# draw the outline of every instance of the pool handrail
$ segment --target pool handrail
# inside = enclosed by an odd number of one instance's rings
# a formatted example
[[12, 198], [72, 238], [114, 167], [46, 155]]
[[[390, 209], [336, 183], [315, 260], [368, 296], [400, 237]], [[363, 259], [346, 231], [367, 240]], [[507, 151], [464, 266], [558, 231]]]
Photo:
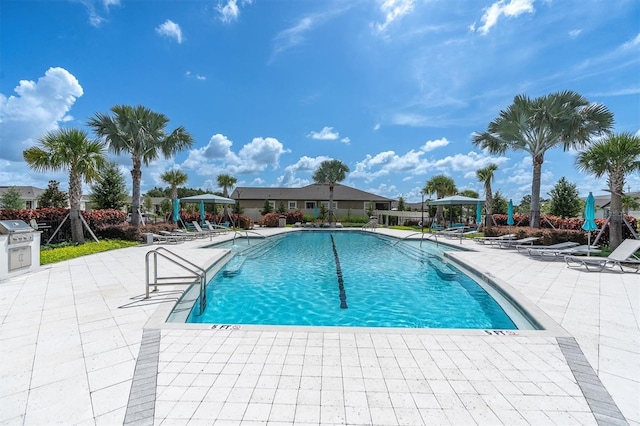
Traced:
[[420, 247], [422, 246], [422, 242], [425, 238], [425, 234], [426, 235], [426, 239], [431, 239], [432, 236], [434, 238], [436, 242], [436, 246], [439, 246], [438, 239], [438, 235], [435, 233], [415, 232], [405, 236], [397, 241], [394, 245], [395, 245], [415, 235], [421, 234], [420, 243]]
[[[149, 287], [154, 286], [154, 291], [158, 291], [158, 286], [165, 285], [192, 285], [196, 278], [199, 284], [200, 306], [200, 316], [206, 307], [206, 270], [162, 246], [148, 252], [145, 257], [145, 299], [150, 299]], [[158, 256], [167, 260], [185, 270], [193, 274], [189, 276], [176, 276], [158, 277]], [[153, 256], [153, 281], [151, 281], [150, 270], [150, 256]], [[193, 281], [166, 281], [160, 282], [163, 280], [189, 280]]]
[[236, 236], [239, 235], [242, 237], [242, 232], [245, 232], [245, 236], [247, 240], [248, 244], [250, 244], [250, 240], [249, 233], [257, 235], [260, 238], [267, 238], [266, 236], [254, 231], [248, 230], [238, 231], [234, 229], [233, 228], [234, 234], [232, 244], [235, 244]]

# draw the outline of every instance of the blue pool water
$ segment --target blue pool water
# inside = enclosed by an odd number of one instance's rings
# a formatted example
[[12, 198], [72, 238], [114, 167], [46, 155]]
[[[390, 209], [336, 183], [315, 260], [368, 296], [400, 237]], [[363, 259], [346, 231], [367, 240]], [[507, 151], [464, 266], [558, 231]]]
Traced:
[[332, 326], [503, 329], [516, 329], [514, 323], [495, 300], [471, 278], [441, 260], [434, 250], [441, 250], [430, 244], [408, 243], [370, 233], [348, 232], [302, 231], [262, 240], [240, 241], [233, 248], [238, 253], [207, 286], [207, 307], [203, 315], [197, 315], [194, 308], [187, 321], [193, 323]]

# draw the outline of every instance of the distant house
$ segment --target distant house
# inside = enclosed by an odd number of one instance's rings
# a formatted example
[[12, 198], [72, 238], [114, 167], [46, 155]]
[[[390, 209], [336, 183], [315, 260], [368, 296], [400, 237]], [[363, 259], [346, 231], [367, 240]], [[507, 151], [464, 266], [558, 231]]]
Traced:
[[[596, 218], [607, 218], [610, 213], [610, 202], [611, 198], [609, 193], [604, 195], [594, 195], [595, 202], [596, 206]], [[630, 196], [636, 198], [639, 203], [640, 201], [640, 192], [628, 192], [623, 195]], [[632, 217], [640, 218], [640, 210], [631, 210], [627, 213]]]
[[38, 207], [38, 198], [45, 190], [36, 187], [30, 186], [0, 186], [0, 195], [5, 193], [11, 188], [15, 188], [20, 194], [21, 198], [25, 201], [27, 209], [34, 209]]
[[[325, 184], [313, 184], [299, 188], [271, 187], [237, 187], [229, 197], [238, 202], [243, 209], [244, 214], [257, 221], [261, 215], [260, 212], [263, 208], [266, 200], [274, 211], [278, 210], [282, 202], [287, 211], [298, 210], [305, 215], [317, 216], [321, 206], [329, 209], [329, 199], [330, 195], [329, 186]], [[341, 217], [355, 216], [366, 217], [368, 211], [372, 206], [374, 210], [390, 210], [393, 199], [388, 198], [337, 183], [334, 187], [333, 205], [336, 216]]]

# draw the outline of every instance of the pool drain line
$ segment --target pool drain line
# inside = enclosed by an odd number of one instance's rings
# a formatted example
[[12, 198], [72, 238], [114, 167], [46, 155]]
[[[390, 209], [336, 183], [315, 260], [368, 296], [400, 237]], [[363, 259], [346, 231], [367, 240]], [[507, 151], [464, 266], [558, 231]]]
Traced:
[[346, 294], [344, 286], [344, 282], [341, 267], [339, 258], [334, 239], [333, 235], [330, 236], [336, 265], [336, 271], [338, 279], [339, 288], [340, 308], [343, 309], [347, 309], [348, 307], [346, 301]]

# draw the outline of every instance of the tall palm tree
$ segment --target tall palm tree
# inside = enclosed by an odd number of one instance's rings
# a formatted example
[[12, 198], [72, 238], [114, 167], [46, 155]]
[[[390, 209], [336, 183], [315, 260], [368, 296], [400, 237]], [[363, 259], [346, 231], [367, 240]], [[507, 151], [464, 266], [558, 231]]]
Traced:
[[[226, 174], [222, 174], [217, 176], [217, 185], [223, 189], [223, 197], [229, 198], [228, 191], [231, 187], [237, 183], [237, 179], [234, 177]], [[227, 205], [224, 205], [223, 216], [225, 218], [229, 218], [229, 215]]]
[[[163, 182], [170, 186], [170, 196], [173, 203], [178, 197], [177, 188], [186, 184], [188, 180], [187, 174], [180, 170], [176, 169], [171, 169], [164, 172], [160, 177]], [[173, 221], [173, 214], [172, 219]]]
[[610, 248], [615, 249], [622, 241], [622, 198], [626, 175], [632, 173], [640, 171], [640, 137], [627, 132], [615, 134], [594, 143], [584, 151], [580, 152], [576, 159], [576, 164], [579, 170], [588, 172], [599, 178], [607, 175], [608, 189], [611, 195], [610, 210], [611, 214], [610, 231]]
[[476, 171], [476, 176], [478, 180], [484, 185], [485, 195], [485, 209], [486, 213], [485, 218], [485, 226], [491, 226], [491, 220], [492, 215], [493, 197], [491, 184], [494, 179], [494, 172], [498, 169], [498, 165], [492, 163], [487, 166]]
[[540, 199], [541, 169], [546, 151], [562, 145], [564, 149], [585, 147], [592, 136], [601, 135], [609, 132], [613, 124], [613, 115], [604, 105], [592, 103], [574, 91], [563, 91], [532, 99], [524, 95], [517, 95], [511, 105], [489, 124], [486, 132], [473, 135], [473, 143], [493, 154], [504, 154], [507, 150], [522, 151], [531, 154], [533, 162], [532, 191], [531, 196], [530, 227], [538, 229], [540, 222]]
[[[423, 190], [427, 194], [436, 194], [437, 199], [456, 194], [457, 190], [454, 180], [448, 176], [442, 175], [436, 175], [427, 181]], [[436, 220], [440, 221], [444, 220], [443, 213], [443, 205], [438, 205], [436, 212]]]
[[72, 129], [61, 129], [48, 133], [39, 140], [38, 145], [27, 149], [23, 152], [23, 156], [30, 168], [39, 172], [69, 170], [69, 199], [72, 240], [78, 244], [84, 244], [84, 239], [80, 211], [83, 181], [88, 184], [99, 177], [99, 171], [106, 164], [105, 153], [105, 144], [99, 141], [89, 139], [87, 133], [81, 130], [70, 128]]
[[346, 175], [349, 171], [349, 168], [346, 164], [339, 160], [334, 159], [323, 161], [313, 175], [313, 179], [316, 183], [329, 185], [330, 196], [329, 201], [329, 221], [330, 227], [335, 221], [333, 209], [334, 188], [335, 184], [345, 179]]
[[132, 179], [132, 225], [137, 227], [139, 223], [140, 195], [140, 184], [142, 177], [141, 165], [147, 166], [162, 154], [165, 158], [170, 158], [178, 152], [191, 146], [193, 142], [191, 135], [181, 126], [167, 134], [166, 127], [169, 120], [165, 115], [154, 112], [143, 106], [135, 106], [117, 105], [111, 108], [114, 117], [107, 114], [99, 113], [89, 119], [88, 125], [93, 128], [94, 132], [101, 137], [105, 138], [109, 146], [109, 150], [116, 154], [127, 153], [131, 155], [133, 166], [131, 171]]

